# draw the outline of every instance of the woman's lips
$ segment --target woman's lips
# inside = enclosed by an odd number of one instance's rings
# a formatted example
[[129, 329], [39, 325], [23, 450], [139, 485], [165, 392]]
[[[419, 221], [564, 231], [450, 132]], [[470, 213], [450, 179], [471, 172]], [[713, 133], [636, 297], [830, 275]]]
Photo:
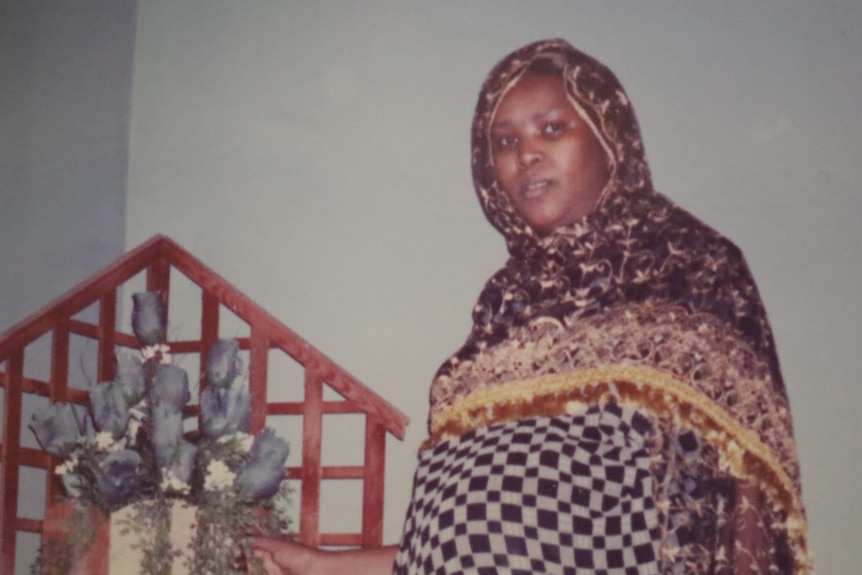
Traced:
[[520, 194], [523, 200], [532, 200], [538, 198], [544, 194], [552, 184], [552, 181], [548, 179], [538, 178], [531, 178], [523, 183], [520, 187]]

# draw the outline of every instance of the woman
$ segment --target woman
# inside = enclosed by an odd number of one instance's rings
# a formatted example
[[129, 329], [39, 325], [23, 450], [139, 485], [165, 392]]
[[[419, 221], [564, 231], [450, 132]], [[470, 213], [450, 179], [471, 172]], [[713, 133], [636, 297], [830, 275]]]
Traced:
[[420, 453], [413, 494], [400, 547], [341, 555], [285, 548], [270, 540], [259, 543], [272, 573], [321, 573], [330, 568], [386, 573], [394, 556], [396, 574], [498, 574], [804, 573], [810, 570], [795, 448], [786, 395], [766, 315], [743, 257], [733, 244], [653, 190], [637, 122], [625, 92], [608, 68], [559, 39], [529, 44], [498, 63], [483, 85], [472, 129], [473, 182], [486, 217], [505, 237], [511, 258], [486, 284], [473, 311], [474, 325], [465, 345], [441, 367], [431, 387], [430, 437]]

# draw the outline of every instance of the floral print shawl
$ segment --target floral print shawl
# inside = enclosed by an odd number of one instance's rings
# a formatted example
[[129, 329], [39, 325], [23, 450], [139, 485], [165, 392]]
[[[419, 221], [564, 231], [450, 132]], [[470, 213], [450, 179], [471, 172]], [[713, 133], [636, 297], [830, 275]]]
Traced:
[[[430, 444], [502, 421], [585, 411], [590, 405], [613, 403], [634, 407], [649, 418], [654, 430], [651, 465], [656, 503], [661, 519], [660, 567], [662, 573], [806, 573], [810, 571], [797, 457], [788, 402], [768, 321], [754, 282], [738, 247], [654, 190], [636, 117], [625, 91], [608, 68], [559, 39], [526, 45], [498, 63], [482, 86], [472, 128], [472, 167], [476, 193], [489, 222], [504, 235], [511, 258], [486, 282], [473, 311], [474, 325], [464, 346], [442, 365], [431, 387]], [[488, 131], [498, 104], [535, 59], [547, 58], [560, 68], [569, 101], [591, 127], [610, 157], [611, 177], [593, 213], [546, 236], [538, 236], [514, 210], [496, 177]]]

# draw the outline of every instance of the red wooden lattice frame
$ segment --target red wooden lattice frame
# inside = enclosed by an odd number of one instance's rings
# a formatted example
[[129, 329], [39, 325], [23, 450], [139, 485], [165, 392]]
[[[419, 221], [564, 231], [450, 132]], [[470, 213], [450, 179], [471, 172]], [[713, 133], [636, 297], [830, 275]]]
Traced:
[[[22, 398], [24, 393], [43, 395], [55, 402], [87, 403], [86, 392], [68, 386], [70, 333], [98, 341], [98, 381], [112, 379], [116, 346], [138, 348], [136, 337], [116, 330], [118, 287], [146, 269], [146, 289], [160, 292], [168, 300], [172, 267], [201, 288], [201, 339], [169, 342], [172, 353], [199, 353], [204, 366], [207, 352], [219, 336], [219, 313], [222, 305], [250, 325], [250, 336], [239, 339], [241, 349], [249, 350], [249, 385], [253, 400], [251, 425], [253, 434], [263, 429], [267, 415], [302, 415], [302, 466], [286, 467], [287, 478], [301, 481], [300, 540], [311, 545], [370, 546], [382, 544], [383, 482], [386, 432], [403, 439], [408, 418], [340, 367], [169, 238], [158, 234], [51, 304], [0, 335], [0, 363], [6, 362], [0, 374], [0, 384], [5, 390], [2, 441], [0, 453], [0, 573], [14, 573], [17, 531], [42, 533], [44, 521], [18, 517], [19, 471], [21, 465], [51, 470], [57, 463], [47, 452], [20, 446]], [[362, 533], [321, 533], [319, 519], [321, 481], [327, 479], [363, 480]], [[323, 414], [354, 413], [365, 414], [364, 464], [348, 466], [322, 466], [321, 459]], [[268, 350], [281, 349], [304, 367], [304, 402], [267, 402]], [[49, 332], [52, 341], [50, 381], [38, 381], [24, 376], [25, 347]], [[100, 303], [98, 325], [82, 321], [73, 317], [96, 302]], [[344, 397], [344, 401], [324, 401], [324, 385], [328, 385]], [[59, 489], [57, 480], [48, 481], [47, 501], [53, 500]]]

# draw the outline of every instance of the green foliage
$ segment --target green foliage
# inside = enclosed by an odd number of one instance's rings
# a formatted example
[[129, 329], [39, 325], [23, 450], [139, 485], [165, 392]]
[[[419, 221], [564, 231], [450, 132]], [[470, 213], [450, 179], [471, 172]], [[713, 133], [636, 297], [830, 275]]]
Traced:
[[[252, 555], [251, 542], [256, 535], [283, 536], [290, 534], [291, 522], [289, 511], [290, 488], [283, 482], [278, 494], [264, 501], [254, 501], [238, 488], [212, 493], [198, 501], [195, 510], [194, 533], [185, 565], [191, 575], [264, 575], [262, 564]], [[174, 548], [171, 539], [171, 505], [183, 500], [159, 496], [135, 502], [132, 514], [121, 521], [120, 533], [137, 541], [133, 545], [142, 555], [140, 575], [170, 575], [175, 561], [182, 556], [181, 549]], [[51, 537], [44, 542], [36, 561], [31, 568], [31, 575], [66, 575], [93, 544], [96, 530], [89, 507], [78, 505], [65, 520], [62, 530], [63, 538]]]
[[179, 556], [180, 552], [172, 548], [170, 537], [170, 511], [169, 502], [163, 496], [155, 499], [143, 501], [135, 505], [135, 512], [132, 519], [124, 523], [121, 533], [125, 535], [134, 534], [140, 543], [136, 544], [142, 552], [141, 575], [170, 575], [174, 559]]
[[93, 515], [88, 508], [76, 505], [70, 515], [66, 517], [61, 529], [62, 537], [50, 536], [43, 541], [36, 559], [31, 566], [31, 575], [66, 575], [72, 568], [76, 560], [84, 554], [91, 546], [95, 540], [96, 530], [93, 519]]

